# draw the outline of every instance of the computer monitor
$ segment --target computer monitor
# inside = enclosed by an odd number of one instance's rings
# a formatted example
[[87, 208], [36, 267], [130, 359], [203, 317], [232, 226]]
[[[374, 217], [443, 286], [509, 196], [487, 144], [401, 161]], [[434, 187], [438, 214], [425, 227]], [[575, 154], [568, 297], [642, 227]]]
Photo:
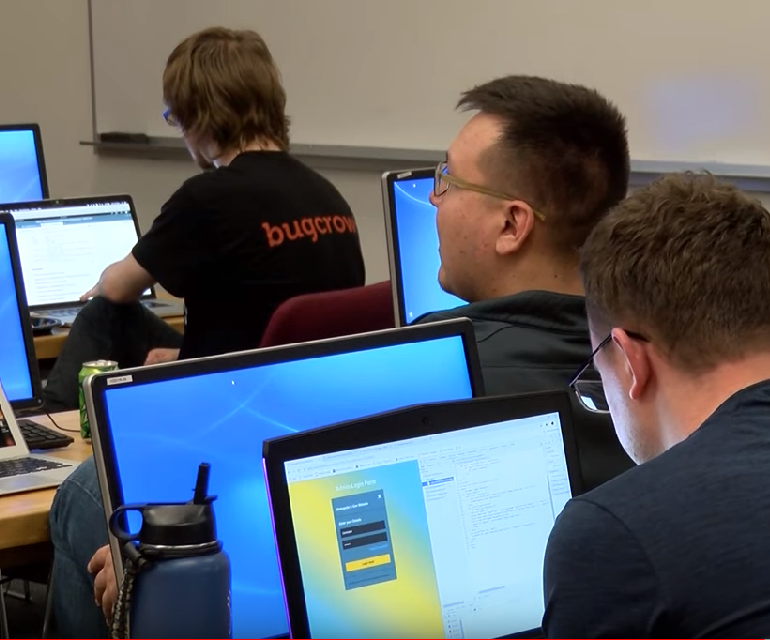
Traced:
[[472, 638], [535, 637], [544, 613], [543, 564], [547, 540], [556, 518], [570, 498], [580, 492], [580, 478], [567, 391], [529, 395], [487, 398], [414, 407], [265, 442], [264, 459], [292, 638]]
[[20, 266], [14, 220], [12, 216], [0, 212], [0, 380], [13, 409], [33, 408], [40, 405], [42, 396], [42, 386], [34, 346], [29, 313], [26, 300], [22, 271]]
[[[80, 304], [80, 297], [95, 284], [106, 267], [128, 255], [139, 238], [139, 226], [132, 199], [127, 195], [46, 200], [0, 205], [0, 210], [12, 214], [16, 221], [19, 250], [29, 307], [35, 311], [63, 308]], [[148, 289], [142, 297], [152, 297], [152, 290]]]
[[17, 125], [0, 125], [0, 202], [10, 203], [44, 199], [49, 197], [46, 169], [40, 127], [36, 124], [19, 124]]
[[[484, 394], [472, 325], [465, 319], [346, 337], [97, 375], [85, 381], [85, 396], [92, 423], [95, 457], [107, 511], [126, 503], [189, 500], [190, 480], [201, 462], [211, 463], [211, 493], [218, 495], [215, 505], [218, 532], [231, 561], [233, 638], [284, 636], [289, 629], [284, 608], [261, 461], [263, 439], [283, 433], [295, 432], [418, 402], [457, 399]], [[119, 553], [113, 550], [117, 568], [121, 567]]]
[[397, 326], [406, 326], [425, 313], [450, 309], [466, 303], [462, 300], [444, 291], [439, 284], [438, 275], [441, 262], [438, 249], [439, 243], [436, 227], [436, 209], [428, 199], [434, 184], [435, 167], [415, 170], [386, 172], [382, 178], [382, 188], [391, 282]]

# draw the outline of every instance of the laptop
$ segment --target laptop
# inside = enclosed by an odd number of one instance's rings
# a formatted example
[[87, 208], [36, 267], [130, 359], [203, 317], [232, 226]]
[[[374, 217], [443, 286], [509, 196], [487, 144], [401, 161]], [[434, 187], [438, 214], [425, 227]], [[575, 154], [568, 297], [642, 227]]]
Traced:
[[0, 202], [21, 202], [49, 198], [46, 168], [40, 129], [38, 124], [12, 124], [10, 125], [0, 125]]
[[567, 391], [486, 398], [418, 406], [267, 441], [264, 446], [264, 463], [292, 638], [473, 638], [538, 637], [544, 609], [543, 566], [546, 543], [555, 520], [569, 499], [582, 491]]
[[[92, 376], [85, 381], [85, 398], [91, 420], [95, 460], [107, 512], [127, 503], [189, 500], [190, 482], [201, 462], [211, 463], [211, 493], [218, 496], [215, 506], [218, 533], [231, 560], [233, 638], [286, 637], [288, 630], [261, 462], [263, 440], [280, 434], [297, 432], [414, 403], [469, 398], [485, 393], [472, 326], [469, 320], [462, 319], [405, 328], [145, 367]], [[123, 571], [119, 550], [113, 546], [115, 569]], [[129, 530], [137, 525], [128, 520]]]
[[[67, 325], [71, 325], [83, 304], [79, 298], [97, 283], [102, 272], [106, 267], [128, 255], [140, 236], [138, 221], [132, 198], [127, 195], [44, 200], [0, 205], [0, 212], [10, 213], [16, 220], [18, 246], [29, 307], [32, 312], [59, 318]], [[183, 305], [175, 301], [158, 300], [152, 287], [141, 295], [140, 301], [150, 310], [162, 317], [184, 315]]]
[[429, 195], [433, 188], [435, 171], [434, 167], [414, 170], [385, 172], [382, 177], [382, 190], [391, 284], [397, 326], [406, 326], [425, 313], [450, 309], [467, 303], [444, 291], [438, 281], [440, 263], [438, 234], [436, 228], [436, 210], [429, 200]]
[[78, 465], [74, 462], [43, 455], [31, 454], [20, 431], [13, 411], [0, 382], [0, 496], [58, 486]]

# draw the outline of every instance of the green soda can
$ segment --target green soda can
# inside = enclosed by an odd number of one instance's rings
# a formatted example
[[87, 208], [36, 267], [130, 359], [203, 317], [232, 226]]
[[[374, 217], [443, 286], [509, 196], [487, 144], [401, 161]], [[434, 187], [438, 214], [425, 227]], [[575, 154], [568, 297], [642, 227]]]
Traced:
[[83, 382], [89, 375], [114, 371], [118, 369], [118, 363], [110, 360], [97, 360], [83, 363], [82, 367], [78, 375], [78, 394], [79, 406], [80, 428], [81, 437], [90, 441], [91, 435], [91, 429], [86, 408], [83, 387]]

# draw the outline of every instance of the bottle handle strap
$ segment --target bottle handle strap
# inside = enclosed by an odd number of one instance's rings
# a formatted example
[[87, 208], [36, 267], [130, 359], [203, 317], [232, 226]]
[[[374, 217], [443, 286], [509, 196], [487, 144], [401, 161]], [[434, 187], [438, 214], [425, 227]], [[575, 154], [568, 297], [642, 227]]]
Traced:
[[130, 623], [130, 610], [135, 578], [151, 561], [140, 554], [133, 542], [126, 542], [124, 549], [124, 569], [123, 576], [116, 601], [113, 609], [110, 627], [111, 638], [120, 640], [129, 639]]

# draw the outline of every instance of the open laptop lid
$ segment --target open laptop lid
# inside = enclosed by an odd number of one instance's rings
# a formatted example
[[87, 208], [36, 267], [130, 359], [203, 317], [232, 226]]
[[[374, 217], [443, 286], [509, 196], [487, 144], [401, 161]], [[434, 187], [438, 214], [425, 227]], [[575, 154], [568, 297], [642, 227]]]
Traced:
[[42, 401], [42, 386], [34, 344], [17, 244], [14, 218], [9, 214], [0, 213], [0, 377], [3, 383], [7, 397], [15, 409], [30, 409], [39, 407]]
[[429, 195], [433, 188], [435, 175], [435, 167], [410, 170], [385, 172], [382, 177], [382, 190], [391, 282], [397, 326], [406, 326], [425, 313], [450, 309], [466, 303], [462, 300], [442, 290], [437, 279], [441, 261], [438, 250], [439, 242], [436, 227], [436, 210], [429, 200]]
[[[130, 195], [118, 195], [45, 200], [0, 205], [0, 211], [10, 213], [16, 221], [19, 250], [29, 306], [32, 310], [72, 307], [81, 304], [79, 298], [97, 282], [103, 270], [111, 264], [122, 259], [129, 253], [140, 237], [139, 227], [134, 205]], [[155, 296], [152, 288], [143, 293], [143, 298]]]
[[49, 198], [46, 167], [39, 124], [30, 124], [18, 124], [0, 125], [0, 202], [21, 202]]
[[543, 613], [542, 569], [546, 543], [554, 520], [568, 500], [582, 490], [567, 391], [478, 399], [412, 407], [264, 442], [264, 461], [292, 638], [466, 638], [529, 637], [540, 625]]
[[[261, 463], [263, 439], [280, 433], [298, 431], [420, 402], [467, 398], [484, 393], [472, 323], [463, 319], [332, 339], [99, 374], [85, 380], [85, 399], [91, 421], [96, 465], [107, 513], [125, 502], [188, 500], [190, 474], [202, 462], [212, 463], [210, 492], [219, 495], [215, 507], [219, 536], [231, 558], [233, 638], [268, 637], [288, 632]], [[113, 545], [115, 567], [122, 570], [118, 549]]]
[[24, 457], [30, 453], [25, 440], [19, 430], [13, 410], [0, 382], [0, 461]]

